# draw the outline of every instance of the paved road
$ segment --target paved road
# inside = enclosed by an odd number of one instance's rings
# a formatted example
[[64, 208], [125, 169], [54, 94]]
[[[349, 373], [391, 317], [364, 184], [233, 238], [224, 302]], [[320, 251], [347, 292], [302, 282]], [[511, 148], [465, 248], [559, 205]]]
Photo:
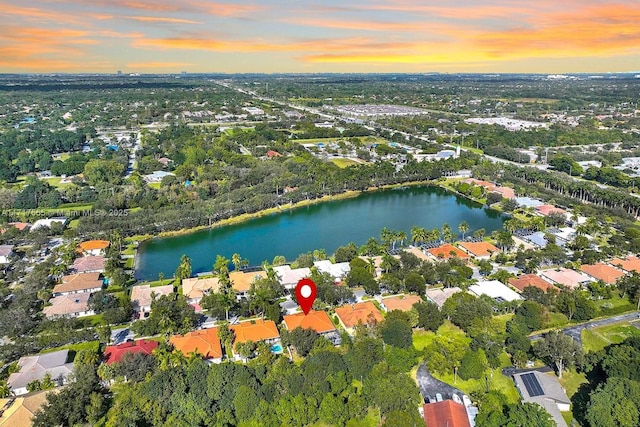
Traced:
[[[638, 320], [639, 316], [638, 312], [634, 312], [626, 314], [620, 315], [607, 318], [595, 320], [578, 325], [572, 326], [562, 329], [562, 332], [572, 337], [577, 343], [581, 344], [581, 334], [582, 330], [595, 328], [616, 323]], [[533, 341], [542, 339], [542, 334], [538, 334], [528, 337]]]
[[420, 390], [425, 402], [429, 402], [430, 400], [435, 399], [436, 393], [440, 393], [444, 399], [451, 399], [451, 397], [455, 392], [461, 399], [464, 394], [463, 392], [456, 388], [433, 377], [428, 371], [425, 364], [422, 364], [419, 368], [416, 375]]

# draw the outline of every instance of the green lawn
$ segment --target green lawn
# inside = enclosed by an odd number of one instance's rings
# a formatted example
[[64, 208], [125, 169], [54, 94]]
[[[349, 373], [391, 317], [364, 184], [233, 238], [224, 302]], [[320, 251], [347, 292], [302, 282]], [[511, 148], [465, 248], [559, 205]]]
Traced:
[[549, 312], [548, 320], [544, 326], [547, 328], [554, 328], [562, 326], [568, 324], [568, 320], [567, 316], [561, 313], [551, 312]]
[[640, 330], [634, 326], [626, 322], [584, 330], [583, 330], [581, 335], [584, 352], [597, 351], [611, 344], [615, 344], [623, 342], [625, 339], [633, 336], [640, 337]]
[[506, 398], [505, 404], [517, 404], [520, 400], [520, 396], [512, 379], [503, 375], [500, 368], [491, 370], [487, 371], [487, 378], [463, 380], [459, 378], [454, 382], [454, 375], [435, 375], [433, 376], [444, 382], [452, 385], [458, 388], [468, 395], [474, 393], [483, 392], [487, 390], [496, 390], [504, 394]]
[[42, 353], [50, 353], [55, 351], [67, 349], [77, 352], [84, 350], [89, 350], [98, 351], [100, 345], [99, 341], [88, 341], [90, 342], [85, 342], [67, 345], [59, 347], [43, 350]]
[[574, 369], [563, 371], [563, 378], [559, 380], [561, 384], [564, 388], [566, 392], [568, 397], [571, 398], [577, 391], [582, 384], [588, 382], [584, 373], [577, 373]]
[[134, 264], [134, 258], [127, 258], [129, 259], [125, 259], [124, 266], [125, 269], [132, 269]]
[[360, 420], [351, 420], [346, 423], [346, 427], [375, 427], [380, 425], [380, 413], [378, 409], [370, 409], [367, 415], [364, 419]]
[[148, 184], [149, 187], [155, 189], [160, 189], [161, 187], [161, 183], [159, 182], [153, 182]]
[[336, 158], [331, 160], [336, 165], [341, 168], [346, 168], [346, 167], [359, 164], [359, 163], [353, 160], [344, 158]]

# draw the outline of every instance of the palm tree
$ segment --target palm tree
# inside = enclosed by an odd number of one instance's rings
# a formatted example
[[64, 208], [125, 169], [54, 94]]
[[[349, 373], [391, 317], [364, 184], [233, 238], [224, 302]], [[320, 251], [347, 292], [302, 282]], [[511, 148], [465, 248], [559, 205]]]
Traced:
[[468, 222], [464, 221], [460, 223], [458, 228], [459, 230], [462, 234], [462, 239], [464, 240], [466, 232], [468, 232], [469, 228]]
[[411, 232], [411, 240], [414, 244], [418, 242], [424, 242], [427, 240], [428, 236], [426, 228], [420, 228], [422, 227], [413, 226]]
[[443, 239], [447, 242], [453, 240], [453, 234], [450, 226], [446, 223], [442, 225], [442, 233]]
[[234, 266], [234, 270], [238, 271], [242, 260], [240, 255], [238, 253], [234, 253], [232, 256], [232, 257], [231, 261]]
[[483, 239], [486, 233], [486, 232], [485, 228], [480, 228], [473, 233], [473, 237]]
[[440, 240], [440, 230], [437, 228], [433, 228], [429, 233], [429, 240], [432, 241], [436, 241]]
[[164, 279], [165, 277], [163, 272], [159, 272], [158, 275], [158, 280], [159, 280], [161, 285], [163, 285]]
[[380, 237], [386, 248], [388, 248], [391, 244], [392, 240], [394, 239], [393, 232], [386, 227], [384, 227], [381, 231]]
[[400, 241], [400, 246], [404, 246], [404, 242], [407, 238], [407, 236], [406, 232], [402, 231], [400, 231], [395, 233], [395, 237]]

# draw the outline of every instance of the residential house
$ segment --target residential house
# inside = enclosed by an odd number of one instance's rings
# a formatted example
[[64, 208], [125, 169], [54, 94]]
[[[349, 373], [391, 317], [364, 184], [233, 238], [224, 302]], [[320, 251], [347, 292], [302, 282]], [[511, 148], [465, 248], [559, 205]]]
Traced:
[[502, 302], [506, 301], [509, 302], [523, 299], [520, 295], [499, 281], [497, 280], [491, 280], [489, 281], [480, 281], [469, 287], [469, 291], [479, 297], [483, 295], [489, 296], [498, 302]]
[[153, 173], [149, 174], [143, 176], [143, 178], [146, 182], [150, 184], [153, 183], [160, 183], [164, 177], [171, 176], [175, 176], [175, 174], [173, 173], [162, 171], [154, 171]]
[[190, 278], [182, 280], [182, 287], [183, 295], [186, 297], [189, 304], [196, 307], [196, 311], [200, 311], [199, 306], [200, 302], [205, 295], [219, 291], [221, 286], [218, 277], [202, 278], [197, 277], [195, 278]]
[[424, 404], [423, 407], [426, 427], [471, 427], [465, 406], [461, 403], [454, 402], [453, 400], [444, 400], [439, 402]]
[[435, 248], [428, 249], [428, 253], [436, 260], [445, 260], [454, 257], [464, 259], [469, 259], [469, 255], [455, 246], [447, 243]]
[[413, 307], [413, 305], [419, 303], [423, 301], [419, 296], [415, 295], [399, 295], [391, 297], [381, 299], [380, 304], [381, 308], [386, 312], [389, 312], [395, 310], [406, 311], [410, 311]]
[[7, 384], [15, 396], [19, 396], [27, 393], [27, 385], [35, 380], [42, 381], [48, 373], [52, 381], [59, 386], [65, 384], [73, 371], [73, 364], [70, 359], [69, 350], [60, 350], [54, 352], [23, 357], [18, 360], [19, 371], [10, 375]]
[[283, 322], [287, 329], [291, 331], [299, 327], [306, 329], [311, 329], [321, 335], [336, 332], [336, 328], [326, 312], [322, 311], [310, 310], [308, 314], [306, 315], [302, 312], [291, 315], [285, 315], [283, 318]]
[[288, 265], [284, 265], [280, 266], [272, 267], [276, 274], [281, 285], [282, 285], [287, 289], [294, 289], [299, 281], [304, 278], [307, 278], [311, 276], [311, 272], [310, 268], [301, 268], [293, 269]]
[[90, 273], [79, 273], [68, 275], [62, 277], [62, 283], [53, 287], [53, 295], [56, 296], [90, 292], [96, 292], [102, 290], [103, 282], [100, 278], [100, 273], [96, 272], [92, 272]]
[[518, 206], [526, 208], [533, 208], [544, 205], [544, 202], [538, 199], [533, 198], [529, 197], [516, 197], [515, 199]]
[[22, 231], [29, 227], [29, 223], [19, 222], [11, 222], [7, 224], [7, 227], [0, 228], [0, 234], [4, 234], [6, 232], [11, 228], [14, 228], [20, 230], [18, 231]]
[[[426, 261], [431, 261], [431, 259], [421, 248], [413, 246], [410, 247], [406, 249], [405, 248], [405, 252], [408, 252], [414, 255], [421, 260]], [[374, 258], [380, 258], [380, 262], [381, 264], [382, 258], [383, 257], [379, 256]]]
[[515, 278], [509, 278], [509, 284], [515, 288], [520, 292], [523, 292], [525, 288], [530, 286], [538, 288], [545, 292], [550, 288], [557, 289], [554, 285], [538, 276], [534, 274], [525, 274]]
[[262, 342], [263, 341], [272, 346], [272, 352], [277, 353], [282, 353], [282, 347], [280, 343], [280, 335], [275, 323], [271, 320], [257, 319], [251, 319], [253, 320], [244, 321], [230, 326], [230, 328], [234, 334], [234, 354], [236, 354], [236, 358], [240, 358], [236, 351], [236, 346], [240, 343], [251, 341], [255, 343]]
[[117, 345], [107, 346], [104, 351], [103, 362], [107, 364], [119, 363], [125, 354], [132, 353], [141, 353], [149, 355], [158, 347], [159, 343], [156, 341], [141, 339], [143, 340], [131, 341], [125, 342]]
[[607, 284], [612, 285], [616, 283], [618, 279], [626, 274], [622, 271], [603, 263], [598, 263], [594, 264], [585, 264], [581, 266], [581, 271], [582, 271], [597, 280], [600, 280]]
[[43, 307], [43, 314], [48, 318], [54, 318], [67, 316], [70, 317], [80, 317], [89, 316], [95, 314], [94, 311], [89, 308], [88, 303], [91, 293], [89, 292], [79, 292], [81, 293], [67, 294], [54, 297], [49, 301], [50, 305]]
[[614, 258], [608, 262], [611, 265], [620, 268], [628, 273], [635, 272], [633, 271], [640, 273], [640, 258], [633, 256], [629, 256], [624, 259], [618, 258]]
[[461, 288], [457, 287], [450, 287], [448, 288], [432, 289], [428, 289], [426, 292], [427, 299], [432, 302], [436, 304], [441, 309], [444, 303], [444, 302], [452, 296], [457, 293], [462, 292]]
[[216, 363], [221, 363], [223, 358], [223, 352], [221, 342], [218, 335], [218, 328], [210, 328], [190, 332], [184, 335], [177, 335], [171, 336], [169, 342], [174, 346], [175, 350], [182, 352], [186, 356], [194, 353], [199, 355], [209, 362]]
[[79, 252], [85, 255], [100, 256], [104, 256], [106, 249], [110, 246], [110, 242], [105, 240], [91, 240], [83, 242], [78, 245], [78, 252]]
[[47, 390], [35, 392], [18, 397], [0, 399], [0, 427], [31, 427], [33, 424], [33, 419], [36, 413], [44, 404], [47, 400], [47, 395], [50, 391]]
[[106, 262], [106, 258], [102, 256], [86, 256], [75, 259], [73, 264], [69, 268], [77, 273], [103, 273], [105, 269]]
[[151, 304], [154, 298], [173, 293], [173, 285], [168, 285], [152, 287], [149, 285], [139, 285], [137, 286], [133, 286], [131, 290], [131, 300], [134, 304], [134, 308], [138, 313], [138, 317], [141, 318], [147, 317], [151, 310]]
[[483, 241], [477, 242], [463, 242], [465, 241], [459, 243], [460, 248], [470, 255], [473, 259], [486, 260], [490, 259], [494, 255], [501, 251], [499, 248], [488, 242]]
[[555, 375], [542, 373], [538, 371], [534, 370], [526, 372], [520, 372], [513, 375], [514, 380], [523, 402], [536, 403], [543, 407], [552, 417], [558, 427], [568, 427], [560, 411], [565, 412], [570, 410], [571, 402]]
[[13, 246], [11, 245], [0, 245], [0, 264], [9, 264], [9, 260], [13, 253]]
[[322, 273], [329, 273], [333, 277], [335, 282], [337, 283], [342, 281], [350, 271], [350, 265], [346, 262], [333, 264], [328, 260], [323, 260], [314, 262], [314, 266]]
[[355, 328], [358, 324], [371, 325], [381, 322], [383, 319], [382, 315], [376, 306], [370, 301], [367, 301], [359, 303], [346, 305], [335, 309], [336, 314], [342, 327], [346, 330], [349, 335], [354, 336]]
[[231, 282], [233, 290], [236, 292], [237, 299], [248, 298], [248, 293], [251, 287], [252, 283], [258, 280], [267, 278], [267, 273], [262, 270], [258, 271], [250, 272], [237, 271], [233, 271], [229, 274], [229, 278]]
[[549, 281], [554, 284], [563, 286], [569, 289], [573, 289], [587, 285], [594, 280], [591, 276], [568, 269], [564, 268], [558, 268], [556, 269], [549, 269], [540, 271], [539, 274], [542, 278]]
[[552, 205], [544, 204], [542, 205], [536, 206], [535, 209], [540, 215], [544, 216], [548, 216], [552, 214], [562, 214], [566, 215], [566, 211], [562, 209], [556, 207]]

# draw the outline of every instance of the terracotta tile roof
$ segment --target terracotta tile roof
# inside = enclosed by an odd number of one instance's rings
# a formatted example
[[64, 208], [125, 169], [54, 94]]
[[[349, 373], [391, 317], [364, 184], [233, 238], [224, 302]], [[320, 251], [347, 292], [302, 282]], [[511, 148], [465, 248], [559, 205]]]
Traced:
[[90, 296], [90, 292], [79, 292], [81, 293], [68, 294], [55, 297], [50, 300], [51, 305], [43, 308], [43, 314], [48, 317], [68, 315], [72, 315], [75, 313], [85, 312], [89, 310], [88, 305], [88, 301]]
[[552, 205], [542, 205], [535, 208], [539, 213], [545, 216], [547, 216], [553, 213], [566, 213], [566, 211], [562, 209], [556, 207]]
[[413, 307], [414, 304], [422, 302], [422, 300], [419, 296], [415, 295], [401, 295], [382, 299], [381, 304], [385, 306], [388, 311], [398, 310], [405, 311], [410, 311]]
[[29, 225], [28, 223], [20, 222], [11, 222], [7, 224], [8, 228], [1, 228], [0, 230], [0, 234], [2, 234], [6, 232], [9, 228], [15, 228], [21, 231], [25, 230]]
[[179, 335], [175, 335], [170, 338], [169, 342], [173, 345], [176, 350], [180, 351], [185, 355], [194, 352], [206, 359], [220, 359], [223, 355], [221, 343], [218, 334], [218, 328], [211, 328], [189, 332], [183, 336]]
[[469, 178], [464, 180], [463, 181], [463, 182], [480, 186], [485, 188], [490, 191], [493, 191], [496, 187], [496, 185], [490, 182], [473, 178]]
[[515, 197], [515, 192], [512, 188], [506, 187], [496, 187], [492, 192], [500, 194], [504, 198], [510, 199], [514, 199]]
[[284, 322], [288, 330], [292, 330], [298, 327], [305, 329], [311, 329], [319, 333], [324, 333], [332, 331], [336, 329], [326, 312], [312, 310], [306, 315], [303, 313], [298, 313], [291, 315], [284, 315]]
[[229, 274], [229, 277], [232, 284], [233, 289], [239, 292], [245, 292], [249, 291], [251, 284], [256, 280], [260, 278], [267, 278], [266, 272], [261, 270], [262, 271], [248, 272], [240, 272], [234, 271]]
[[640, 273], [640, 258], [634, 256], [630, 256], [625, 259], [615, 258], [608, 263], [614, 266], [619, 267], [628, 272], [635, 271]]
[[105, 267], [106, 262], [106, 258], [99, 256], [85, 256], [76, 259], [70, 268], [75, 271], [79, 273], [88, 272], [103, 271]]
[[80, 243], [78, 247], [81, 251], [100, 250], [105, 249], [110, 246], [110, 242], [105, 240], [91, 240], [84, 242]]
[[189, 299], [198, 299], [203, 297], [209, 291], [213, 292], [217, 292], [220, 288], [219, 278], [215, 277], [210, 278], [195, 278], [183, 279], [182, 284], [183, 294]]
[[443, 400], [445, 401], [435, 403], [425, 404], [424, 407], [425, 422], [427, 427], [470, 427], [470, 425], [466, 410], [464, 406], [451, 400]]
[[605, 264], [601, 263], [597, 263], [592, 265], [586, 264], [581, 266], [581, 270], [591, 276], [608, 284], [614, 284], [620, 277], [625, 276], [623, 272], [615, 268]]
[[158, 297], [171, 294], [173, 291], [173, 285], [168, 285], [153, 287], [149, 285], [139, 285], [137, 286], [133, 286], [131, 290], [131, 301], [138, 301], [139, 308], [140, 307], [150, 306], [152, 301], [152, 294], [154, 294]]
[[281, 337], [274, 322], [270, 320], [254, 319], [255, 320], [246, 321], [235, 325], [231, 325], [230, 328], [235, 334], [234, 347], [237, 343], [250, 341], [257, 342], [271, 339], [275, 339]]
[[374, 321], [376, 322], [380, 322], [384, 319], [377, 307], [370, 301], [366, 301], [364, 302], [358, 303], [351, 305], [346, 305], [335, 309], [336, 313], [346, 328], [352, 328], [359, 324], [357, 323], [367, 324]]
[[105, 348], [103, 360], [107, 364], [117, 363], [121, 361], [123, 356], [128, 353], [143, 353], [149, 355], [151, 355], [154, 349], [158, 347], [159, 343], [155, 341], [143, 340], [145, 339], [129, 342], [127, 342], [113, 346], [108, 346]]
[[59, 293], [84, 291], [103, 287], [102, 286], [103, 282], [99, 279], [100, 273], [96, 272], [89, 273], [79, 273], [62, 277], [62, 284], [56, 285], [53, 289], [53, 294]]
[[[418, 258], [422, 260], [430, 260], [430, 258], [424, 253], [422, 249], [421, 249], [417, 247], [413, 246], [405, 250], [405, 252], [408, 252], [414, 255]], [[377, 257], [381, 259], [383, 258], [381, 257]], [[380, 265], [376, 265], [377, 268]]]
[[477, 257], [482, 257], [491, 255], [491, 254], [500, 252], [500, 249], [488, 242], [482, 241], [480, 242], [460, 242], [459, 246], [466, 250], [470, 254]]
[[450, 244], [445, 244], [435, 248], [430, 249], [427, 251], [437, 258], [448, 259], [452, 257], [451, 252], [455, 253], [455, 256], [459, 258], [468, 259], [469, 255], [463, 251], [456, 247]]
[[540, 289], [546, 292], [550, 288], [558, 289], [554, 285], [550, 283], [538, 276], [534, 274], [525, 274], [515, 278], [509, 278], [509, 284], [517, 289], [521, 292], [528, 286], [532, 286]]

